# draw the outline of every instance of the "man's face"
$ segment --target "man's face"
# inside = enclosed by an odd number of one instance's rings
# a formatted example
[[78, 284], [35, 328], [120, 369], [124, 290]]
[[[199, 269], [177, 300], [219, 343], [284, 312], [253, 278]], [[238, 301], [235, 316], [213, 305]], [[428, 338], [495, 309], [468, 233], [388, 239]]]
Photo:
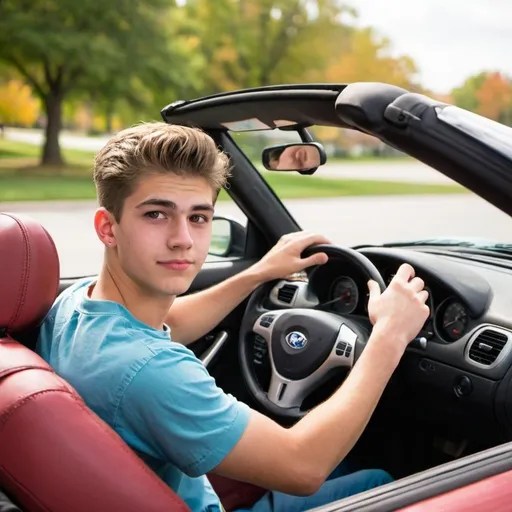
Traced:
[[124, 273], [145, 292], [154, 295], [177, 296], [186, 291], [201, 268], [207, 256], [211, 238], [211, 223], [213, 215], [213, 190], [204, 178], [196, 177], [181, 177], [170, 174], [151, 174], [141, 180], [133, 193], [125, 200], [120, 221], [112, 226], [115, 239], [118, 263]]
[[320, 162], [318, 150], [315, 146], [305, 145], [303, 146], [291, 146], [285, 149], [281, 155], [278, 162], [277, 169], [284, 170], [302, 170], [311, 169], [319, 166]]

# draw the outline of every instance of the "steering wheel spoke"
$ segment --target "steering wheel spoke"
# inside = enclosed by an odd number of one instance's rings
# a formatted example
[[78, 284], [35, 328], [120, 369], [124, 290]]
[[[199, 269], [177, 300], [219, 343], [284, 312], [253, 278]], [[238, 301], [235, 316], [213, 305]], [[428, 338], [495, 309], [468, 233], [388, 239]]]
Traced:
[[292, 380], [286, 379], [273, 370], [271, 377], [269, 389], [267, 395], [269, 400], [277, 406], [284, 408], [300, 408], [304, 400], [304, 399], [311, 390], [312, 383], [309, 378], [298, 380]]

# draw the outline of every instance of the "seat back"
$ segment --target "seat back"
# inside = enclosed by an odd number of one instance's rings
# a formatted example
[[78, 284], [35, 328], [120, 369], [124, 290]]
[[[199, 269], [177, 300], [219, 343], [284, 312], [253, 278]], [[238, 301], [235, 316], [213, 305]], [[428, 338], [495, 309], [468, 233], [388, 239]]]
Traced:
[[186, 512], [188, 508], [134, 453], [114, 431], [88, 408], [71, 386], [56, 374], [48, 364], [34, 352], [13, 339], [14, 332], [36, 326], [46, 314], [56, 297], [59, 278], [59, 264], [56, 249], [48, 233], [34, 220], [17, 215], [0, 213], [0, 487], [26, 512], [114, 512]]

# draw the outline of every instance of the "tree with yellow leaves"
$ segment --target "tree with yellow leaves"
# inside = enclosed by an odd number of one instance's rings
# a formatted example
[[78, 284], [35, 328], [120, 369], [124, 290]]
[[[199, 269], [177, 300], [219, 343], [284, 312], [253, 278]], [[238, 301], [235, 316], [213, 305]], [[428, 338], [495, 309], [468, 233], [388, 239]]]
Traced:
[[16, 80], [10, 80], [5, 83], [0, 85], [0, 122], [7, 125], [32, 126], [35, 122], [39, 114], [40, 108], [39, 101], [34, 97], [31, 89], [28, 85]]
[[489, 73], [479, 89], [476, 93], [476, 97], [478, 102], [477, 113], [483, 116], [487, 117], [496, 121], [508, 124], [512, 123], [512, 81], [505, 76], [498, 72]]
[[484, 71], [476, 75], [467, 78], [463, 84], [452, 91], [452, 95], [457, 106], [496, 121], [512, 126], [512, 79], [499, 72]]
[[371, 27], [360, 30], [353, 31], [348, 47], [346, 51], [334, 56], [332, 63], [325, 73], [324, 78], [326, 82], [347, 83], [362, 81], [382, 82], [391, 84], [411, 90], [420, 90], [415, 80], [418, 71], [413, 60], [409, 56], [392, 57], [390, 41], [386, 38], [379, 37]]

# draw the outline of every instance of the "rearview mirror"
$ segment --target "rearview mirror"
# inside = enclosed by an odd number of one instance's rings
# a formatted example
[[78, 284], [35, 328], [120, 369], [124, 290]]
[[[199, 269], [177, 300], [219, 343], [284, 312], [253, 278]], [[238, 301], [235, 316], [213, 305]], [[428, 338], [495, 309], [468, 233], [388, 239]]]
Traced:
[[280, 171], [299, 171], [301, 172], [314, 170], [320, 166], [326, 163], [326, 154], [322, 145], [315, 142], [309, 142], [305, 143], [290, 143], [271, 146], [264, 149], [262, 155], [262, 163], [267, 170]]

